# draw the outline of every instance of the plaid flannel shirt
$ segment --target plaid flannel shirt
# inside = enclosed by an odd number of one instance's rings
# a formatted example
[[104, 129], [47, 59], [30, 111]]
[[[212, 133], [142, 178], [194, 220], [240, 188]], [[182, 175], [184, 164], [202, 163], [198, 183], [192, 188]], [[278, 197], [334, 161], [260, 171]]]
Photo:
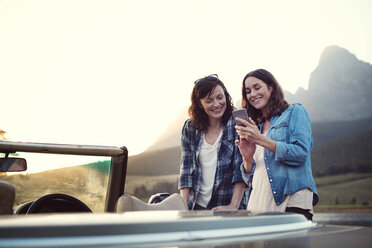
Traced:
[[[240, 167], [242, 163], [242, 158], [238, 148], [235, 143], [235, 141], [238, 137], [235, 128], [235, 122], [232, 116], [225, 126], [223, 124], [223, 133], [218, 146], [218, 155], [216, 172], [215, 177], [212, 194], [209, 204], [207, 206], [207, 210], [217, 206], [228, 205], [231, 201], [233, 193], [234, 183], [239, 182], [244, 182], [241, 172]], [[183, 127], [181, 139], [182, 153], [179, 181], [179, 189], [188, 187], [191, 188], [189, 198], [188, 206], [190, 210], [194, 207], [200, 187], [201, 177], [201, 168], [198, 159], [198, 157], [202, 143], [202, 137], [203, 131], [191, 127], [191, 120], [187, 119]], [[246, 209], [246, 204], [245, 193], [239, 208], [240, 209]]]

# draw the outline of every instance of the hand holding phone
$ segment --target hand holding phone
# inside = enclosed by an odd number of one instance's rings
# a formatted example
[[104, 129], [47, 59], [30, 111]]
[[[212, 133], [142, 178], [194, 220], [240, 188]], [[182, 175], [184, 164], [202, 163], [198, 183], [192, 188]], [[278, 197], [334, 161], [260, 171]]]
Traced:
[[235, 120], [237, 124], [237, 125], [241, 126], [245, 126], [244, 124], [236, 120], [237, 116], [238, 117], [247, 121], [248, 121], [248, 114], [245, 108], [240, 108], [242, 109], [237, 109], [232, 112], [234, 113], [232, 113]]

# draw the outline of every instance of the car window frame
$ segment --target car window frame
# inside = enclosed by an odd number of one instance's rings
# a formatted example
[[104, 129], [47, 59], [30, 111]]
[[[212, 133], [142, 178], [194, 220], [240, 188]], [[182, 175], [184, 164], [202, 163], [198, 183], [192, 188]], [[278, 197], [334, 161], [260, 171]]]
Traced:
[[117, 200], [120, 196], [124, 194], [128, 159], [128, 149], [124, 146], [120, 147], [112, 146], [79, 145], [67, 144], [45, 143], [24, 142], [0, 141], [0, 153], [4, 153], [7, 154], [19, 152], [42, 153], [74, 155], [97, 156], [104, 156], [111, 157], [111, 162], [110, 167], [108, 184], [104, 212], [114, 212]]

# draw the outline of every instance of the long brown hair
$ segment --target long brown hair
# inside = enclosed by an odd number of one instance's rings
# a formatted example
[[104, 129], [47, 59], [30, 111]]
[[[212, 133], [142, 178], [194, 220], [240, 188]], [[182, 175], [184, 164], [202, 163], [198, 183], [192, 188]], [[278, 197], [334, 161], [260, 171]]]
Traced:
[[194, 83], [194, 87], [191, 96], [191, 105], [188, 110], [189, 115], [191, 119], [191, 126], [197, 129], [202, 130], [207, 130], [209, 123], [209, 119], [201, 104], [200, 100], [213, 92], [213, 91], [217, 86], [221, 86], [224, 92], [226, 100], [226, 108], [225, 112], [222, 117], [222, 122], [225, 126], [231, 116], [234, 108], [230, 95], [224, 85], [222, 81], [218, 79], [217, 75], [212, 76], [208, 76], [198, 80]]
[[[247, 109], [248, 114], [257, 124], [276, 115], [280, 115], [283, 111], [287, 109], [289, 105], [287, 101], [284, 99], [284, 95], [281, 87], [275, 78], [271, 73], [266, 70], [262, 69], [258, 69], [248, 73], [244, 78], [242, 86], [242, 107]], [[249, 77], [254, 77], [261, 80], [266, 84], [269, 89], [271, 88], [272, 90], [270, 98], [268, 102], [268, 107], [269, 111], [267, 116], [262, 116], [262, 111], [257, 109], [250, 105], [245, 92], [245, 80]]]

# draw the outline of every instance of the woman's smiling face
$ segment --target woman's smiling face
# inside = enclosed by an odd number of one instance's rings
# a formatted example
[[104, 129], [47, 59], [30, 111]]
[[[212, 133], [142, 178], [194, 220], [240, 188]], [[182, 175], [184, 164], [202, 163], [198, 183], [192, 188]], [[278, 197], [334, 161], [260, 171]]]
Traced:
[[200, 100], [202, 107], [210, 119], [221, 119], [225, 112], [226, 108], [226, 99], [223, 88], [219, 85], [214, 88], [212, 92]]
[[271, 96], [272, 90], [271, 86], [270, 88], [269, 88], [266, 83], [259, 79], [254, 77], [247, 77], [244, 83], [244, 89], [246, 96], [247, 99], [250, 105], [257, 109], [262, 111], [263, 112], [265, 111]]

